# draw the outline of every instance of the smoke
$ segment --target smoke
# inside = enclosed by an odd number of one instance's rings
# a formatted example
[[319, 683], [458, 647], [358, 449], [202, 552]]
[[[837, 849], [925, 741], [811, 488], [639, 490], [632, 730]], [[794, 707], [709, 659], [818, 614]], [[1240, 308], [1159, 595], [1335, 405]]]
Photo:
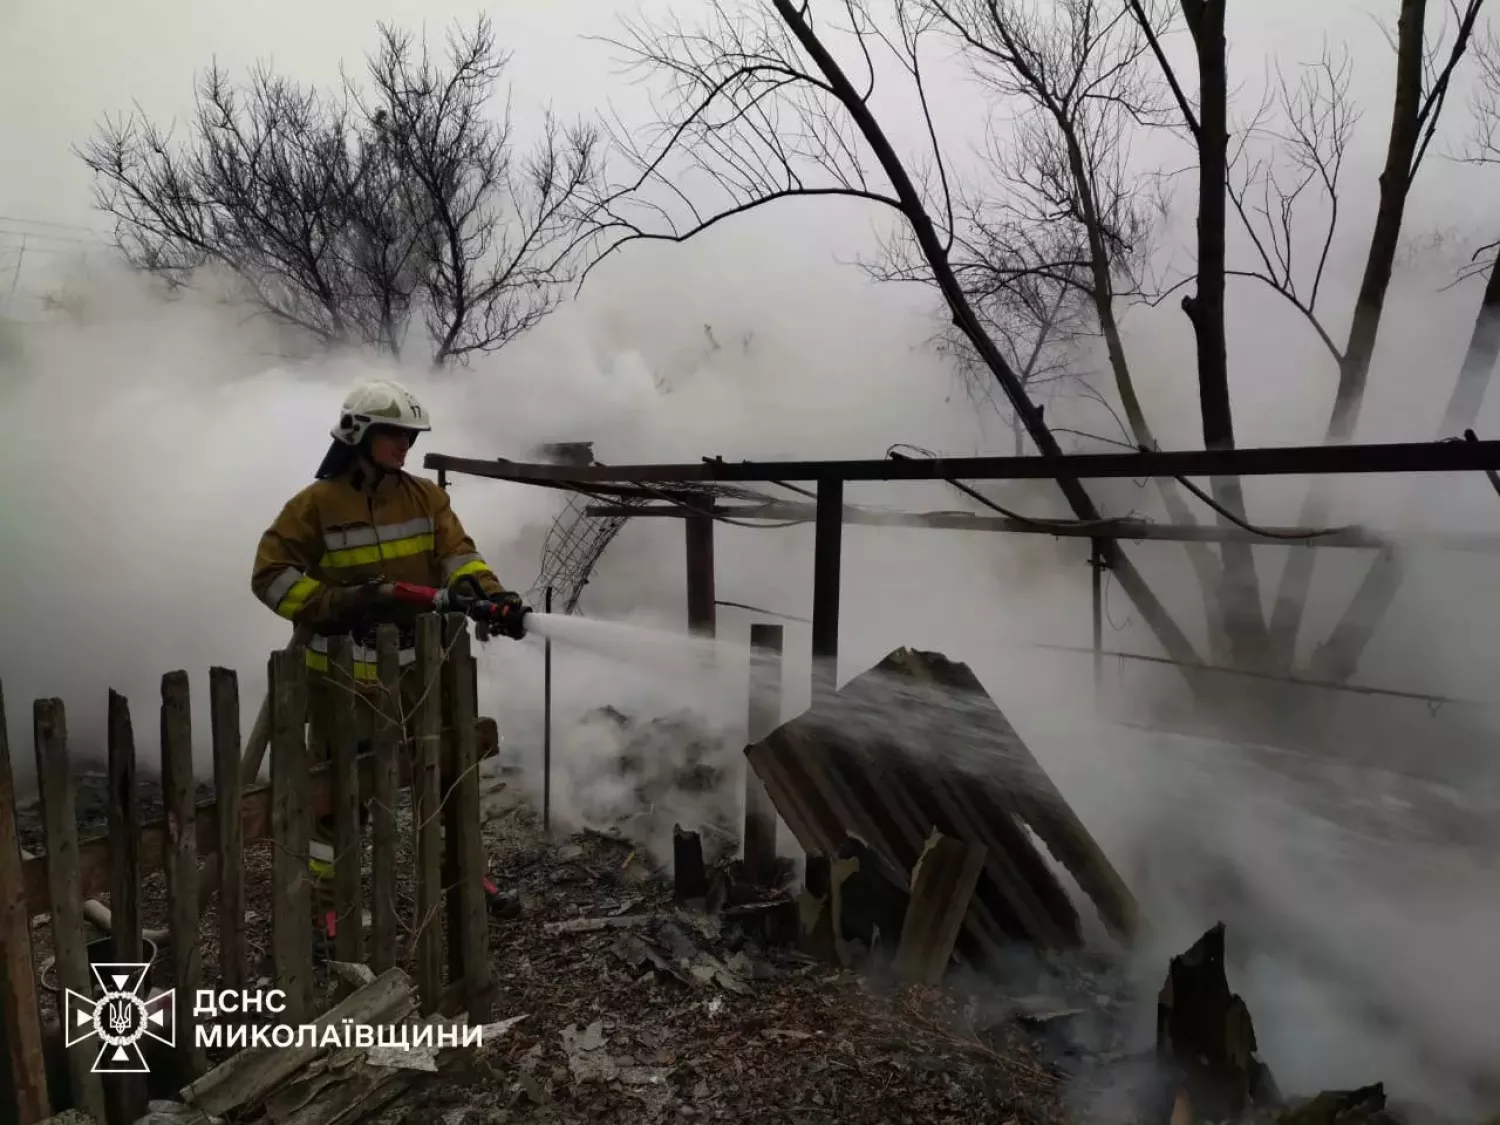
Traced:
[[[149, 731], [161, 673], [185, 667], [193, 678], [201, 751], [206, 754], [206, 671], [214, 663], [239, 670], [246, 730], [263, 694], [266, 655], [286, 640], [286, 626], [256, 602], [247, 586], [256, 540], [287, 498], [311, 480], [344, 392], [357, 380], [388, 374], [404, 379], [429, 405], [437, 426], [414, 451], [522, 458], [540, 441], [590, 439], [604, 460], [691, 460], [700, 455], [877, 455], [893, 441], [912, 440], [940, 448], [974, 448], [978, 430], [962, 401], [945, 401], [948, 374], [916, 345], [920, 306], [828, 261], [828, 243], [764, 255], [776, 284], [757, 285], [751, 268], [718, 293], [705, 283], [719, 254], [754, 261], [746, 236], [724, 238], [659, 269], [647, 254], [503, 355], [439, 377], [355, 355], [307, 365], [275, 357], [270, 335], [236, 311], [190, 295], [164, 305], [127, 276], [97, 272], [72, 284], [86, 298], [81, 321], [17, 326], [0, 393], [13, 425], [3, 448], [5, 526], [3, 572], [16, 577], [0, 593], [9, 730], [23, 789], [29, 781], [29, 701], [55, 695], [66, 701], [75, 755], [102, 762], [104, 705], [110, 687], [131, 699], [138, 731]], [[679, 524], [641, 522], [622, 533], [583, 603], [594, 614], [679, 625], [683, 566]], [[525, 589], [536, 580], [543, 539], [560, 503], [552, 491], [458, 476], [450, 487], [455, 507], [506, 584]], [[724, 527], [719, 534], [720, 596], [804, 616], [810, 611], [810, 533]], [[536, 652], [498, 642], [480, 651], [487, 705], [505, 712], [507, 730], [535, 711], [541, 682]], [[962, 552], [949, 564], [913, 534], [875, 569], [903, 588], [892, 600], [914, 605], [928, 582], [964, 584], [987, 564]], [[636, 691], [630, 668], [559, 651], [557, 706], [585, 709]], [[851, 571], [864, 566], [864, 534], [850, 534]], [[920, 552], [928, 565], [903, 581], [900, 568]], [[743, 612], [725, 611], [725, 631], [743, 630]], [[850, 403], [846, 388], [859, 383], [863, 403]]]
[[[923, 292], [871, 285], [833, 260], [865, 237], [863, 215], [846, 223], [822, 209], [782, 211], [685, 247], [631, 250], [600, 271], [586, 293], [505, 353], [438, 376], [356, 355], [306, 365], [278, 357], [270, 334], [236, 310], [190, 295], [166, 305], [120, 274], [73, 278], [82, 320], [8, 326], [0, 361], [0, 405], [9, 424], [0, 447], [0, 669], [11, 749], [23, 793], [32, 789], [30, 702], [61, 696], [78, 760], [103, 762], [106, 691], [130, 698], [143, 768], [153, 761], [160, 675], [181, 667], [191, 674], [199, 776], [208, 777], [207, 668], [237, 669], [247, 732], [264, 693], [266, 657], [289, 633], [248, 591], [257, 536], [318, 465], [341, 395], [357, 379], [395, 374], [428, 402], [437, 427], [415, 451], [522, 458], [540, 441], [593, 440], [599, 459], [617, 463], [723, 457], [875, 457], [898, 441], [952, 453], [1009, 450], [1009, 425], [975, 413], [946, 367], [923, 346], [935, 327]], [[1500, 980], [1487, 949], [1497, 928], [1493, 856], [1494, 724], [1477, 709], [1348, 696], [1300, 755], [1255, 751], [1235, 729], [1208, 729], [1221, 740], [1163, 735], [1095, 720], [1089, 657], [1036, 651], [1028, 642], [1090, 643], [1086, 540], [846, 528], [839, 672], [845, 681], [900, 645], [939, 651], [972, 667], [1140, 896], [1152, 933], [1140, 955], [1143, 978], [1158, 982], [1167, 959], [1220, 917], [1229, 923], [1232, 983], [1256, 1015], [1262, 1055], [1291, 1090], [1387, 1080], [1394, 1092], [1461, 1106], [1464, 1083], [1500, 1054], [1493, 1018]], [[689, 706], [732, 745], [744, 723], [744, 665], [725, 657], [712, 673], [687, 674], [672, 660], [621, 660], [558, 643], [554, 650], [555, 798], [564, 817], [583, 819], [588, 797], [624, 797], [590, 785], [619, 742], [581, 719], [606, 703], [650, 719]], [[1493, 662], [1492, 566], [1486, 557], [1421, 554], [1367, 658], [1365, 680], [1450, 696], [1488, 696]], [[1362, 437], [1417, 440], [1433, 435], [1472, 323], [1473, 293], [1435, 294], [1437, 267], [1403, 272], [1388, 311]], [[1233, 289], [1231, 367], [1242, 444], [1319, 441], [1335, 377], [1326, 353], [1271, 294]], [[679, 630], [684, 618], [682, 529], [670, 520], [627, 524], [583, 598], [590, 616]], [[717, 596], [801, 618], [811, 613], [811, 529], [753, 530], [716, 527]], [[529, 587], [559, 498], [549, 491], [458, 476], [450, 488], [457, 512], [508, 586]], [[1188, 324], [1172, 303], [1133, 313], [1126, 327], [1146, 412], [1168, 448], [1199, 444]], [[1356, 482], [1340, 488], [1337, 520], [1488, 530], [1500, 502], [1478, 479]], [[535, 791], [542, 716], [540, 644], [498, 641], [479, 651], [482, 703]], [[1173, 671], [1110, 659], [1102, 683], [1111, 709], [1145, 725], [1188, 710]], [[1149, 542], [1128, 548], [1175, 612], [1197, 621], [1197, 590], [1179, 547]], [[1368, 555], [1328, 551], [1321, 563], [1307, 634], [1321, 638], [1343, 609]], [[969, 504], [943, 485], [849, 486], [848, 503], [955, 509]], [[1156, 652], [1135, 610], [1105, 578], [1106, 647]], [[808, 704], [808, 627], [786, 623], [786, 718]], [[1260, 523], [1292, 522], [1303, 481], [1250, 483], [1251, 515]], [[1035, 515], [1065, 515], [1051, 485], [1017, 484], [986, 490], [1007, 505]], [[1106, 511], [1157, 510], [1149, 487], [1126, 480], [1092, 488]], [[1350, 308], [1362, 263], [1346, 248], [1328, 284], [1329, 308]], [[1058, 399], [1049, 419], [1110, 434], [1108, 418], [1095, 404]], [[743, 644], [752, 614], [721, 606], [720, 636]], [[1256, 549], [1267, 590], [1291, 548]], [[1413, 205], [1412, 231], [1442, 212], [1447, 191]], [[1355, 168], [1365, 200], [1373, 193], [1373, 177]], [[1478, 430], [1496, 432], [1493, 408]]]
[[[944, 369], [920, 345], [930, 326], [923, 304], [826, 263], [825, 246], [808, 237], [769, 253], [745, 232], [666, 257], [642, 254], [502, 356], [438, 378], [354, 356], [306, 366], [274, 357], [266, 335], [231, 310], [189, 297], [163, 306], [125, 277], [94, 274], [83, 323], [21, 330], [0, 393], [11, 428], [3, 448], [5, 527], [0, 572], [21, 578], [0, 587], [0, 675], [21, 789], [31, 788], [29, 701], [63, 697], [77, 757], [103, 762], [105, 693], [112, 687], [131, 699], [144, 766], [152, 762], [159, 675], [183, 667], [192, 677], [198, 771], [208, 777], [207, 667], [238, 669], [246, 731], [263, 694], [265, 658], [287, 632], [248, 592], [249, 565], [260, 530], [312, 475], [341, 395], [358, 378], [395, 373], [428, 401], [438, 427], [416, 450], [521, 458], [539, 441], [591, 440], [604, 461], [690, 460], [700, 456], [877, 456], [894, 441], [961, 453], [991, 448], [980, 424]], [[1455, 840], [1463, 790], [1469, 825], [1494, 812], [1472, 765], [1424, 788], [1368, 765], [1311, 767], [1299, 756], [1246, 766], [1244, 748], [1099, 724], [1088, 715], [1089, 659], [1027, 649], [1030, 639], [1088, 644], [1086, 543], [1077, 540], [859, 528], [846, 529], [840, 673], [845, 680], [903, 644], [969, 662], [1140, 895], [1153, 932], [1139, 959], [1144, 981], [1215, 919], [1229, 921], [1234, 981], [1256, 1014], [1264, 1055], [1292, 1090], [1386, 1078], [1400, 1092], [1446, 1101], [1498, 1046], [1485, 1013], [1500, 987], [1483, 960], [1463, 957], [1494, 931], [1492, 877], [1472, 855], [1494, 840]], [[559, 643], [554, 647], [554, 798], [561, 823], [588, 822], [589, 807], [625, 801], [603, 771], [621, 741], [582, 718], [606, 703], [647, 720], [688, 707], [731, 748], [743, 734], [747, 612], [722, 607], [716, 667], [696, 673], [668, 653], [630, 661]], [[595, 617], [679, 630], [684, 616], [681, 526], [638, 520], [611, 547], [582, 604]], [[1385, 682], [1461, 693], [1459, 654], [1482, 644], [1454, 576], [1482, 577], [1482, 560], [1418, 570], [1406, 598], [1450, 613], [1444, 638], [1408, 612], [1384, 633]], [[756, 530], [717, 527], [717, 596], [801, 618], [811, 615], [811, 529]], [[530, 586], [558, 497], [542, 489], [457, 477], [450, 492], [472, 535], [509, 585]], [[496, 642], [479, 651], [482, 710], [499, 718], [507, 756], [527, 769], [521, 785], [536, 796], [541, 719], [540, 642]], [[1353, 724], [1367, 739], [1396, 728], [1419, 753], [1443, 730], [1481, 730], [1406, 701], [1355, 700]], [[1146, 723], [1177, 690], [1171, 671], [1109, 662], [1105, 691]], [[961, 506], [942, 486], [850, 486], [850, 502], [936, 508]], [[786, 718], [808, 705], [808, 627], [786, 622]], [[1108, 646], [1151, 651], [1132, 608], [1107, 585]], [[1146, 543], [1135, 553], [1169, 593], [1187, 577], [1174, 547]], [[1039, 514], [1062, 514], [1045, 485], [999, 488], [1005, 503]], [[1148, 505], [1125, 481], [1105, 500], [1112, 511]], [[708, 285], [725, 255], [740, 264], [734, 285]]]

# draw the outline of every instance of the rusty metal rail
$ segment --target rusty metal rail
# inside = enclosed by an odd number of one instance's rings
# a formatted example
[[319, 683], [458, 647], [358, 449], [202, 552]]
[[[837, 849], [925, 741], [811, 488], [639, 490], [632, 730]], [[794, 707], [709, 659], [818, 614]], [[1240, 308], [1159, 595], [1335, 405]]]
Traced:
[[429, 469], [535, 484], [651, 484], [658, 488], [692, 482], [854, 481], [989, 480], [1296, 475], [1479, 471], [1500, 468], [1500, 441], [1452, 441], [1271, 447], [1231, 449], [890, 460], [766, 461], [730, 462], [718, 459], [682, 464], [569, 466], [467, 458], [429, 452], [422, 463]]

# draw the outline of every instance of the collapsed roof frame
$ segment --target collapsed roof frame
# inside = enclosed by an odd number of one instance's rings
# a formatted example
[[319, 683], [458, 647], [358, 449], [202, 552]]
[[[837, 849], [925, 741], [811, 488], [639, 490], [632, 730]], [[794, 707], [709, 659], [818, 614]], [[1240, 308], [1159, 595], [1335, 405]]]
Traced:
[[[700, 462], [630, 465], [534, 463], [425, 454], [424, 467], [435, 470], [444, 489], [450, 473], [549, 487], [610, 502], [587, 508], [587, 515], [612, 518], [667, 517], [685, 520], [689, 629], [712, 636], [715, 630], [713, 523], [771, 520], [770, 526], [814, 522], [812, 641], [815, 693], [834, 690], [838, 645], [842, 534], [844, 523], [1090, 538], [1092, 543], [1094, 668], [1096, 684], [1102, 673], [1102, 544], [1110, 539], [1285, 544], [1312, 547], [1375, 548], [1398, 545], [1388, 536], [1355, 528], [1320, 533], [1309, 529], [1160, 524], [1125, 518], [1105, 522], [978, 516], [966, 513], [871, 513], [844, 504], [844, 485], [849, 482], [941, 481], [953, 485], [988, 506], [997, 508], [960, 481], [1101, 479], [1173, 477], [1445, 473], [1482, 471], [1500, 492], [1500, 441], [1481, 441], [1469, 430], [1463, 440], [1225, 449], [949, 458], [731, 462], [705, 456]], [[813, 499], [813, 503], [789, 503], [766, 497], [733, 505], [718, 504], [712, 484], [771, 484]], [[1500, 536], [1450, 533], [1407, 537], [1406, 542], [1444, 549], [1500, 552]], [[788, 482], [815, 482], [815, 493]], [[745, 489], [727, 489], [743, 500]]]

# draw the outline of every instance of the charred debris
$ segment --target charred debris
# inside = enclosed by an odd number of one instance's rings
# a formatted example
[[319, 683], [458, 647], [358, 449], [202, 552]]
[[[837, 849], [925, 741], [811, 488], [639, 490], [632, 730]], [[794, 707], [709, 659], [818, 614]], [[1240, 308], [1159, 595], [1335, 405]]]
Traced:
[[[778, 949], [859, 975], [880, 990], [966, 993], [961, 1020], [973, 1044], [1002, 1023], [1022, 1031], [1031, 1058], [1072, 1091], [1067, 1110], [1081, 1119], [1118, 1120], [1123, 1095], [1130, 1120], [1171, 1125], [1232, 1121], [1273, 1121], [1304, 1125], [1400, 1121], [1381, 1084], [1297, 1098], [1280, 1090], [1258, 1049], [1250, 1013], [1226, 978], [1224, 925], [1214, 925], [1169, 965], [1157, 999], [1154, 1044], [1132, 1044], [1126, 1027], [1134, 1000], [1121, 964], [1142, 930], [1141, 910], [1124, 880], [969, 667], [933, 653], [902, 649], [748, 747], [745, 840], [751, 839], [753, 794], [762, 791], [805, 855], [800, 879], [786, 857], [768, 858], [725, 844], [723, 815], [706, 813], [704, 824], [671, 828], [672, 901], [659, 913], [628, 911], [552, 924], [553, 934], [611, 933], [614, 953], [646, 973], [731, 992], [752, 988]], [[653, 733], [614, 713], [601, 716], [622, 731], [621, 777], [635, 779], [642, 809], [653, 808], [674, 785], [701, 792], [723, 787], [698, 736], [678, 717], [669, 723], [685, 746], [670, 778], [643, 772]], [[1105, 931], [1102, 942], [1087, 940], [1080, 907], [1091, 907]], [[715, 956], [701, 948], [704, 924], [735, 953]], [[1111, 1110], [1099, 1111], [1105, 1087]]]
[[[521, 913], [490, 920], [493, 987], [483, 1051], [241, 1050], [150, 1110], [138, 1125], [378, 1125], [741, 1120], [747, 1113], [775, 1121], [1060, 1123], [1359, 1125], [1415, 1120], [1393, 1108], [1381, 1083], [1298, 1098], [1281, 1091], [1257, 1043], [1252, 1017], [1226, 976], [1226, 928], [1216, 924], [1167, 965], [1155, 1005], [1155, 1035], [1140, 1036], [1141, 992], [1127, 981], [1121, 963], [1145, 924], [1124, 880], [969, 668], [934, 654], [902, 649], [744, 749], [747, 821], [743, 830], [711, 802], [672, 799], [724, 791], [736, 772], [685, 715], [644, 723], [609, 709], [592, 718], [616, 739], [614, 790], [634, 793], [620, 828], [549, 839], [524, 800], [502, 798], [510, 780], [498, 758], [486, 772], [486, 844], [495, 878], [520, 892]], [[459, 997], [423, 1013], [405, 971], [326, 961], [334, 1004], [317, 1022], [464, 1023]], [[801, 847], [749, 826], [765, 801]]]

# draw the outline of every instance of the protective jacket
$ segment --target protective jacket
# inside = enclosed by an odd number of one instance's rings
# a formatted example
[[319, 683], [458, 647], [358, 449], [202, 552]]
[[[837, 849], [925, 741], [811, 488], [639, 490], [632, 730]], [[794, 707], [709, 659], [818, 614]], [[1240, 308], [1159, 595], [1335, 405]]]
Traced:
[[329, 636], [353, 635], [356, 678], [366, 681], [376, 680], [375, 625], [390, 622], [402, 630], [401, 662], [404, 668], [416, 659], [411, 629], [421, 608], [398, 604], [351, 612], [353, 588], [372, 582], [403, 582], [446, 588], [469, 574], [492, 596], [505, 591], [454, 514], [447, 493], [434, 482], [402, 472], [385, 472], [358, 461], [344, 472], [314, 482], [292, 498], [260, 539], [251, 579], [252, 591], [273, 611], [299, 625], [308, 625], [314, 634], [306, 653], [310, 671], [326, 673]]

